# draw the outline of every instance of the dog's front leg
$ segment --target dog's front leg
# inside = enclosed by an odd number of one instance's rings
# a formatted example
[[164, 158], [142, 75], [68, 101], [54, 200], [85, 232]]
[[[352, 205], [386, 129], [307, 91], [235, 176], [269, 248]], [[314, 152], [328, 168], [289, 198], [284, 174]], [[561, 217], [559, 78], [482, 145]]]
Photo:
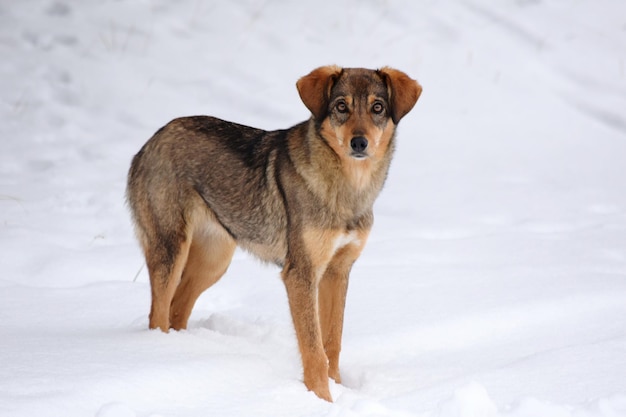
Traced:
[[312, 391], [319, 397], [332, 403], [332, 398], [329, 390], [328, 371], [328, 360], [324, 351], [318, 314], [318, 279], [313, 269], [306, 266], [307, 262], [296, 264], [287, 261], [282, 273], [282, 277], [287, 291], [290, 309], [295, 329], [302, 360], [304, 375], [304, 382], [307, 388]]
[[319, 315], [324, 347], [329, 363], [329, 377], [333, 378], [337, 383], [341, 383], [339, 368], [339, 357], [341, 349], [341, 344], [346, 296], [350, 271], [353, 264], [360, 254], [366, 242], [368, 231], [360, 231], [353, 241], [338, 250], [330, 262], [319, 284]]

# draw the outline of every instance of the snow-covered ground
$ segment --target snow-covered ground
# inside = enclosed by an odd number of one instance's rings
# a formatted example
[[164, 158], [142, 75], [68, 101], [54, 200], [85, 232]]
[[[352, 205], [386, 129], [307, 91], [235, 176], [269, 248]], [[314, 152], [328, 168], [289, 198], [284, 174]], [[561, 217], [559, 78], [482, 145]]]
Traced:
[[[10, 417], [57, 416], [136, 417], [247, 416], [626, 417], [626, 3], [611, 0], [329, 1], [318, 2], [163, 0], [23, 0], [0, 3], [0, 415]], [[132, 156], [155, 130], [171, 119], [181, 115], [208, 114], [267, 129], [285, 128], [309, 117], [295, 90], [295, 80], [315, 67], [331, 63], [366, 67], [395, 66], [419, 80], [425, 90], [414, 110], [400, 123], [398, 149], [387, 185], [375, 207], [376, 223], [369, 243], [353, 271], [348, 300], [341, 369], [345, 384], [330, 386], [336, 403], [326, 403], [307, 391], [301, 381], [300, 361], [279, 271], [238, 252], [225, 278], [199, 299], [187, 331], [168, 334], [148, 331], [149, 284], [124, 201], [125, 176]]]

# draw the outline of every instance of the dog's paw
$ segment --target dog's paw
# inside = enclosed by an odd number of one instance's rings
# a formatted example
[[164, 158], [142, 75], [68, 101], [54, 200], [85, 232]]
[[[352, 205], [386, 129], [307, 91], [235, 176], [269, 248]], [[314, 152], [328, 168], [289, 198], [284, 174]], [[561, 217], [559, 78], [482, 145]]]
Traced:
[[323, 375], [309, 376], [305, 374], [304, 383], [308, 390], [313, 392], [320, 398], [329, 402], [333, 402], [329, 387], [329, 382], [326, 371]]
[[330, 368], [328, 372], [329, 377], [334, 380], [337, 384], [341, 384], [341, 378], [340, 374], [339, 369], [335, 368], [336, 369]]
[[333, 400], [327, 383], [325, 387], [318, 387], [314, 389], [308, 388], [312, 391], [320, 398], [328, 402], [333, 402]]

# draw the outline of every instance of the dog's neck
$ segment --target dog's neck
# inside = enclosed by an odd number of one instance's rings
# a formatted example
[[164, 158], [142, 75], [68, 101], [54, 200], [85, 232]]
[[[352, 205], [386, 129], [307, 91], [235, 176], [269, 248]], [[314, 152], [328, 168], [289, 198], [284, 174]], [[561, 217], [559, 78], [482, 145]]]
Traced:
[[388, 151], [384, 155], [382, 159], [375, 159], [371, 157], [362, 159], [350, 158], [341, 158], [331, 147], [321, 133], [319, 127], [313, 118], [297, 127], [304, 130], [305, 143], [301, 143], [301, 137], [297, 137], [300, 142], [289, 146], [290, 157], [298, 160], [300, 164], [295, 164], [297, 172], [303, 179], [310, 191], [324, 201], [331, 203], [335, 212], [349, 217], [358, 216], [370, 210], [376, 198], [382, 189], [388, 172], [394, 148], [394, 139], [390, 142]]

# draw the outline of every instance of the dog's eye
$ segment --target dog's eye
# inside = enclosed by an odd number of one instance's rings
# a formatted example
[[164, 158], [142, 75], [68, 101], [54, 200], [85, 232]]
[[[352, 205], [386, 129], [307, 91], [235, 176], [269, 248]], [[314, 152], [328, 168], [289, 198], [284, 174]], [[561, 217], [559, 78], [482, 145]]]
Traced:
[[346, 113], [348, 110], [347, 105], [344, 101], [340, 101], [336, 104], [336, 108], [339, 113]]
[[377, 102], [373, 104], [372, 108], [372, 112], [376, 114], [380, 114], [384, 111], [384, 107], [382, 103], [378, 102]]

